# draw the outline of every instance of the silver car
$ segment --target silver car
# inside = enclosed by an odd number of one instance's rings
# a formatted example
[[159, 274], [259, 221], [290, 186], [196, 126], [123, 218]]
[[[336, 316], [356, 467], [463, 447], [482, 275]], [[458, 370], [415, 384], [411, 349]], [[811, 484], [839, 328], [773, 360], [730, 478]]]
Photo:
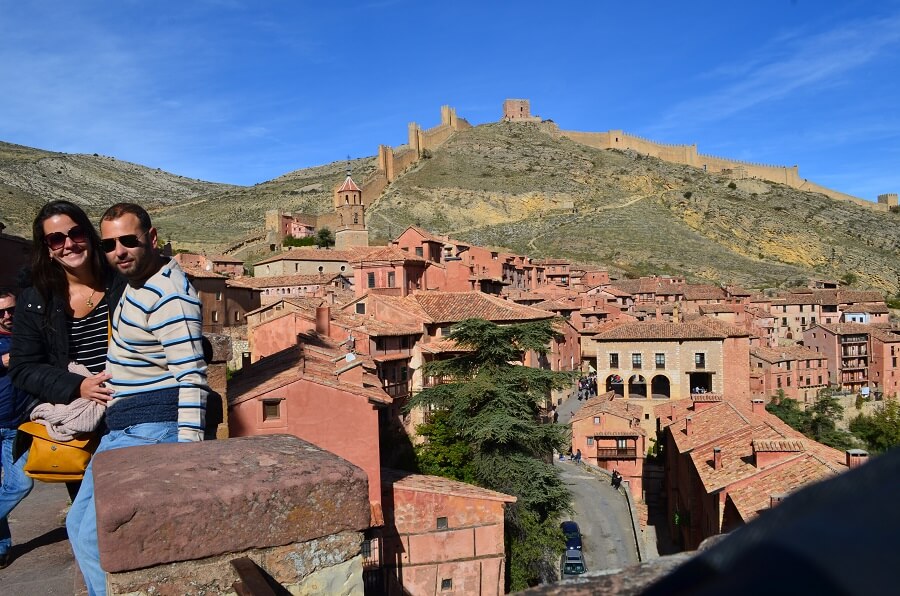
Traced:
[[574, 549], [567, 549], [562, 559], [561, 574], [563, 579], [576, 577], [586, 572], [587, 570], [582, 551]]

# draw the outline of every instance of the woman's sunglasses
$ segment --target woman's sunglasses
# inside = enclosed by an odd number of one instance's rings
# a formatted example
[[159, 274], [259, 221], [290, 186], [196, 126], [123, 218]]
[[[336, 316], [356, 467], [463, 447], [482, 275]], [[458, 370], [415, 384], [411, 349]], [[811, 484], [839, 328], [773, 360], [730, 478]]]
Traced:
[[100, 244], [103, 251], [107, 253], [115, 251], [117, 242], [126, 248], [138, 248], [141, 244], [140, 238], [146, 235], [146, 231], [143, 234], [137, 235], [132, 234], [120, 236], [116, 238], [105, 238], [101, 240]]
[[67, 238], [78, 244], [86, 244], [88, 241], [88, 234], [86, 230], [80, 226], [73, 226], [67, 233], [59, 232], [55, 232], [45, 235], [44, 242], [51, 250], [57, 250], [62, 249], [65, 245]]

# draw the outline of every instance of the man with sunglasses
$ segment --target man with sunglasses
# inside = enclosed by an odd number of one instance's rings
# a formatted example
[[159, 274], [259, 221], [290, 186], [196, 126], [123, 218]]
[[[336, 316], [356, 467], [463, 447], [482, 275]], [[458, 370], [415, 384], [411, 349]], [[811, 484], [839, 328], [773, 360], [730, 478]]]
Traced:
[[[170, 442], [189, 442], [203, 440], [208, 388], [202, 342], [201, 304], [198, 295], [175, 260], [162, 258], [157, 248], [158, 234], [144, 208], [130, 203], [119, 203], [109, 208], [100, 220], [101, 246], [110, 265], [129, 281], [121, 298], [114, 306], [106, 371], [111, 377], [106, 385], [114, 391], [107, 407], [106, 420], [110, 432], [102, 438], [97, 453], [118, 448]], [[86, 472], [82, 486], [67, 518], [67, 530], [72, 547], [91, 594], [105, 594], [105, 575], [99, 563], [91, 463]]]
[[16, 299], [12, 291], [0, 288], [0, 466], [2, 477], [0, 485], [0, 569], [7, 567], [10, 563], [12, 542], [8, 518], [9, 513], [28, 495], [33, 486], [33, 481], [24, 472], [25, 456], [13, 461], [12, 456], [18, 425], [23, 421], [28, 395], [22, 391], [14, 387], [8, 374], [9, 356], [12, 341], [13, 321]]

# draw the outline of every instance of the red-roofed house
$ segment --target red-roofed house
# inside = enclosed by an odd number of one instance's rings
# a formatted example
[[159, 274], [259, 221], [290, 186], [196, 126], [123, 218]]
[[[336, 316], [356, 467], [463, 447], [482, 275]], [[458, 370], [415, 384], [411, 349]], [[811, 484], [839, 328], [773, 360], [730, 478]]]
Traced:
[[784, 347], [778, 348], [750, 347], [750, 373], [751, 393], [755, 396], [766, 398], [774, 397], [780, 389], [786, 397], [807, 403], [813, 402], [819, 391], [828, 386], [828, 365], [826, 357], [813, 349], [802, 347]]
[[[699, 320], [689, 323], [677, 323], [650, 321], [612, 325], [592, 336], [582, 336], [582, 358], [593, 361], [598, 377], [600, 391], [612, 391], [618, 396], [645, 404], [646, 408], [652, 408], [661, 399], [672, 400], [687, 399], [694, 393], [726, 393], [742, 397], [749, 397], [749, 335], [745, 330], [710, 320]], [[644, 419], [645, 429], [650, 433], [655, 430], [650, 422]]]
[[579, 410], [575, 412], [570, 422], [572, 437], [571, 448], [573, 453], [580, 449], [584, 460], [610, 471], [617, 470], [628, 483], [635, 499], [642, 500], [644, 457], [647, 451], [646, 432], [640, 425], [644, 409], [634, 403], [615, 399], [614, 394], [610, 392], [595, 397], [584, 403]]
[[660, 406], [656, 410], [660, 416], [659, 423], [663, 430], [667, 508], [671, 533], [685, 549], [696, 549], [705, 538], [728, 531], [749, 521], [761, 511], [775, 505], [786, 494], [803, 486], [846, 470], [848, 457], [840, 452], [807, 439], [765, 410], [763, 399], [756, 399], [751, 405], [748, 400], [709, 399], [697, 395], [691, 407]]

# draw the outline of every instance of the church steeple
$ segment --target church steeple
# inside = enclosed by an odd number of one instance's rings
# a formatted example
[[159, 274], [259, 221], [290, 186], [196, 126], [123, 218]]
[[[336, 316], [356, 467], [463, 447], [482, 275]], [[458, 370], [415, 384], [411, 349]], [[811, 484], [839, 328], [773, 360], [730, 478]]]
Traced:
[[368, 246], [368, 233], [365, 222], [365, 206], [363, 202], [362, 190], [353, 180], [348, 159], [347, 174], [345, 180], [334, 192], [334, 206], [337, 217], [337, 226], [335, 232], [336, 247], [355, 246]]

